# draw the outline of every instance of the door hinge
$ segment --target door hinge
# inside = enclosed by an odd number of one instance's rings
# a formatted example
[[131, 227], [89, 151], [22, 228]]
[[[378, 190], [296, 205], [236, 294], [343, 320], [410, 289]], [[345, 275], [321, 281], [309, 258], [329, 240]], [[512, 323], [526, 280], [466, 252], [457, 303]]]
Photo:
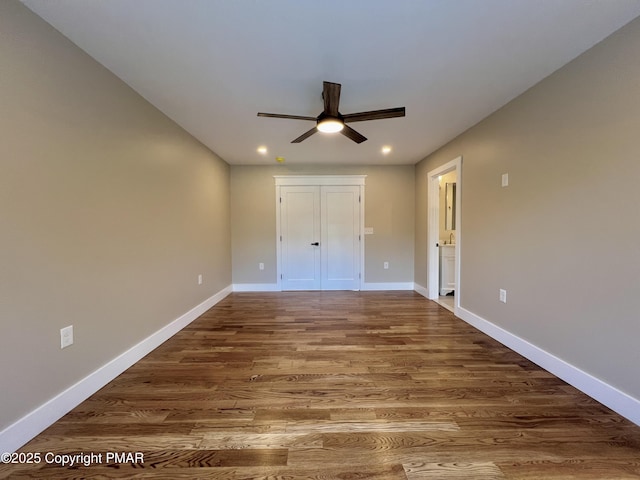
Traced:
[[359, 235], [359, 241], [361, 241], [361, 235]]
[[282, 203], [282, 197], [279, 198], [280, 203]]
[[359, 273], [359, 279], [361, 279], [361, 273]]
[[282, 236], [280, 236], [280, 240], [282, 243]]
[[280, 278], [283, 279], [283, 275], [281, 274], [280, 273]]
[[359, 194], [359, 203], [361, 203], [361, 197]]

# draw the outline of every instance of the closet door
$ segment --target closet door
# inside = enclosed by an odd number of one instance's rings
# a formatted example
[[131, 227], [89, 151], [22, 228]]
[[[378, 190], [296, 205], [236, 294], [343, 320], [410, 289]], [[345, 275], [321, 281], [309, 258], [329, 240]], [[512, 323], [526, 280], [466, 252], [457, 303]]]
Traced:
[[356, 186], [322, 186], [320, 191], [321, 197], [321, 289], [326, 290], [359, 290], [360, 276], [360, 188]]
[[279, 204], [280, 211], [281, 275], [281, 290], [358, 290], [360, 283], [361, 236], [360, 231], [360, 188], [356, 186], [281, 186]]
[[281, 190], [280, 203], [282, 263], [282, 290], [317, 290], [321, 289], [320, 261], [321, 257], [320, 246], [320, 188], [316, 186], [283, 186]]

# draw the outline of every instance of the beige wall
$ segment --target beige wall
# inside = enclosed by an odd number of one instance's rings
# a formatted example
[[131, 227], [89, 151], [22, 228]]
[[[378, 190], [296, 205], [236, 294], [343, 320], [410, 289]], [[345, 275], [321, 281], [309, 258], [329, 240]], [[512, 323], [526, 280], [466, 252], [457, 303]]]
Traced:
[[[638, 282], [640, 278], [640, 224], [638, 220], [640, 157], [640, 20], [636, 20], [546, 79], [432, 155], [416, 165], [416, 230], [415, 281], [426, 287], [426, 233], [427, 172], [462, 155], [461, 306], [640, 400], [640, 349], [637, 344], [640, 334]], [[506, 288], [508, 304], [498, 302], [498, 289]], [[501, 174], [509, 173], [510, 186], [501, 188]]]
[[[362, 167], [276, 165], [272, 166], [231, 166], [231, 179], [233, 284], [276, 284], [276, 215], [274, 175], [314, 174], [318, 175], [367, 174], [365, 189], [365, 226], [374, 228], [374, 235], [365, 235], [365, 283], [384, 283], [413, 282], [414, 218], [414, 166], [370, 166]], [[260, 262], [265, 264], [264, 272], [257, 269]], [[391, 267], [387, 270], [382, 269], [386, 260]]]
[[[0, 1], [0, 323], [3, 329], [0, 338], [0, 430], [21, 417], [231, 283], [229, 167], [105, 69], [16, 1]], [[61, 351], [59, 329], [73, 323], [76, 344]], [[197, 286], [197, 274], [204, 274], [204, 285]]]

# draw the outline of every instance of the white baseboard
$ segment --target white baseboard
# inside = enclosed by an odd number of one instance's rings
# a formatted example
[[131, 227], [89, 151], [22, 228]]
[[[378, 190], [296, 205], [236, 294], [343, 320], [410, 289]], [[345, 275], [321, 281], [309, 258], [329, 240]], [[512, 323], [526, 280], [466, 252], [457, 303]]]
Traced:
[[427, 288], [423, 286], [416, 283], [415, 282], [413, 290], [420, 294], [421, 295], [426, 298], [428, 298], [428, 292]]
[[[410, 282], [391, 282], [387, 283], [364, 283], [362, 290], [366, 291], [401, 290], [414, 290], [414, 283]], [[261, 283], [257, 284], [233, 284], [233, 292], [274, 292], [281, 291], [276, 284], [268, 284]]]
[[131, 366], [223, 299], [232, 292], [231, 285], [214, 295], [137, 344], [48, 401], [0, 432], [0, 452], [13, 452], [29, 441]]
[[389, 282], [387, 283], [364, 283], [362, 291], [372, 291], [395, 290], [414, 290], [414, 282]]
[[540, 348], [479, 316], [459, 306], [454, 313], [460, 318], [511, 349], [593, 398], [634, 423], [640, 426], [640, 400], [629, 395]]
[[256, 284], [233, 284], [233, 292], [270, 292], [281, 291], [278, 287], [277, 283], [270, 284], [262, 283]]

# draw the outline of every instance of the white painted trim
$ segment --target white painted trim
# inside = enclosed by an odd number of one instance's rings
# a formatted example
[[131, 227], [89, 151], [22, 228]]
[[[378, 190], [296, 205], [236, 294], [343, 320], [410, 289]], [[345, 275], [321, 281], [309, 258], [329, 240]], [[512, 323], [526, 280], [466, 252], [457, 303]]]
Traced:
[[0, 432], [0, 452], [13, 452], [29, 441], [138, 361], [185, 327], [232, 292], [232, 287], [228, 286], [126, 351], [121, 354], [62, 392], [40, 406]]
[[454, 309], [460, 307], [461, 289], [461, 268], [462, 252], [461, 247], [463, 239], [462, 230], [462, 217], [461, 213], [462, 201], [463, 175], [462, 166], [462, 155], [453, 160], [456, 166], [456, 181], [457, 185], [456, 192], [456, 235], [455, 249], [455, 261], [454, 265], [455, 271], [455, 284], [454, 288], [455, 292], [454, 303]]
[[439, 184], [438, 177], [452, 171], [456, 171], [457, 176], [456, 201], [456, 233], [455, 256], [455, 290], [457, 294], [454, 303], [459, 305], [460, 289], [460, 245], [462, 237], [461, 220], [462, 163], [462, 157], [460, 156], [432, 170], [427, 175], [428, 198], [427, 213], [427, 222], [428, 226], [427, 237], [427, 298], [437, 301], [439, 294], [439, 253], [436, 245], [439, 241]]
[[276, 210], [276, 287], [278, 291], [282, 291], [282, 241], [281, 218], [281, 189], [279, 185], [277, 185], [277, 178], [276, 180], [275, 196]]
[[640, 400], [625, 393], [569, 363], [475, 314], [456, 305], [455, 315], [516, 352], [603, 404], [634, 423], [640, 426]]
[[277, 283], [255, 283], [251, 284], [248, 283], [244, 284], [232, 284], [233, 292], [277, 292], [281, 290]]
[[428, 293], [427, 288], [423, 286], [416, 283], [415, 282], [413, 290], [415, 291], [421, 295], [426, 298], [428, 298]]
[[427, 180], [428, 184], [427, 225], [428, 230], [427, 235], [427, 298], [433, 300], [437, 299], [438, 295], [439, 281], [439, 252], [436, 246], [439, 240], [439, 182], [438, 177], [442, 169], [440, 168], [429, 172]]
[[336, 186], [342, 186], [346, 185], [353, 186], [361, 186], [365, 185], [365, 179], [367, 175], [290, 175], [282, 176], [276, 175], [274, 178], [277, 186], [315, 186], [319, 185]]
[[360, 227], [359, 237], [360, 241], [360, 253], [359, 266], [360, 274], [359, 289], [364, 291], [365, 287], [365, 218], [365, 196], [364, 175], [363, 178], [363, 182], [360, 186], [360, 207], [359, 211], [360, 223], [359, 227]]
[[364, 283], [362, 290], [365, 291], [404, 290], [414, 290], [414, 282], [387, 282], [385, 283]]

